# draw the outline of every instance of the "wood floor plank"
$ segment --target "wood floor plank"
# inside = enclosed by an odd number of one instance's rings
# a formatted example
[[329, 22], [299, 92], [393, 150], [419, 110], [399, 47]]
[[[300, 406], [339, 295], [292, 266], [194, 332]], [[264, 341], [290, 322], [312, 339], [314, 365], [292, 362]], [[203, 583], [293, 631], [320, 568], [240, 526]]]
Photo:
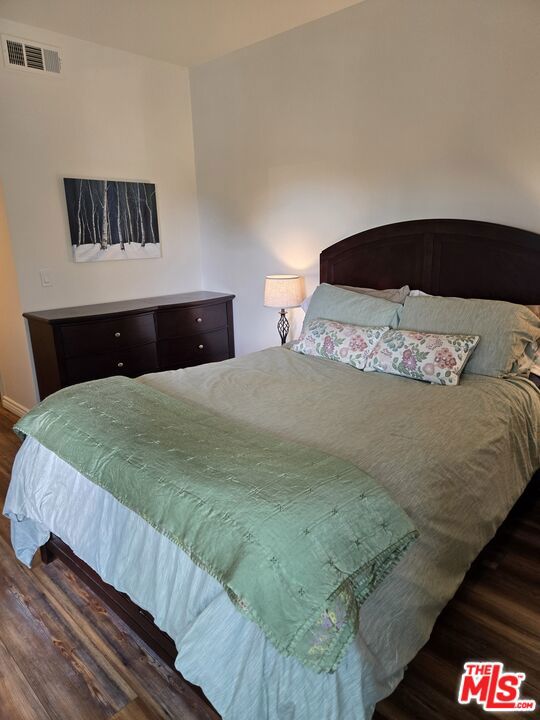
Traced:
[[[531, 644], [527, 637], [526, 633], [519, 632], [512, 627], [505, 628], [489, 618], [480, 618], [479, 614], [464, 610], [453, 604], [447, 608], [439, 624], [438, 631], [446, 633], [446, 637], [457, 637], [461, 640], [457, 648], [458, 654], [462, 660], [461, 665], [467, 660], [499, 660], [507, 665], [514, 665], [513, 669], [525, 672], [529, 683], [538, 686], [538, 647]], [[448, 655], [452, 655], [452, 649], [448, 648]]]
[[[409, 680], [416, 684], [420, 681], [429, 684], [433, 692], [437, 697], [441, 694], [454, 702], [457, 697], [458, 687], [458, 679], [462, 671], [462, 667], [433, 652], [428, 644], [410, 664], [407, 672]], [[471, 708], [462, 708], [463, 719], [476, 716]]]
[[[162, 720], [163, 715], [157, 715], [146, 706], [139, 698], [130, 703], [118, 713], [113, 716], [112, 720]], [[179, 715], [178, 717], [184, 717]]]
[[1, 513], [3, 506], [4, 501], [3, 496], [0, 500], [0, 538], [2, 538], [6, 544], [10, 545], [10, 523], [8, 519], [4, 517]]
[[[17, 564], [17, 572], [26, 577], [24, 588], [27, 592], [31, 588], [35, 589], [35, 594], [41, 598], [46, 598], [47, 606], [46, 622], [62, 628], [65, 636], [71, 644], [85, 646], [87, 654], [91, 656], [94, 665], [97, 670], [96, 675], [103, 676], [114, 683], [115, 687], [129, 699], [134, 699], [137, 695], [122, 673], [117, 672], [116, 668], [107, 659], [109, 648], [104, 644], [99, 645], [89, 641], [89, 633], [92, 627], [82, 628], [81, 618], [75, 613], [70, 610], [71, 603], [69, 598], [53, 591], [55, 587], [45, 575], [46, 566], [40, 563], [30, 571], [22, 565]], [[0, 552], [3, 548], [1, 540], [0, 542]], [[0, 560], [0, 572], [2, 566]], [[85, 628], [88, 632], [84, 632]]]
[[0, 717], [11, 720], [49, 720], [49, 716], [33, 691], [19, 667], [15, 662], [0, 638]]
[[[63, 720], [72, 717], [73, 708], [77, 707], [77, 717], [81, 720], [105, 720], [126, 705], [133, 695], [129, 695], [115, 683], [91, 646], [79, 642], [72, 628], [64, 620], [46, 594], [41, 591], [26, 568], [12, 560], [12, 552], [0, 538], [0, 574], [3, 581], [0, 586], [0, 635], [14, 660], [19, 666], [52, 720]], [[43, 671], [50, 667], [53, 671]]]
[[202, 701], [186, 683], [182, 682], [180, 676], [164, 663], [141, 639], [134, 635], [128, 626], [117, 616], [63, 564], [56, 562], [40, 568], [40, 579], [46, 592], [58, 598], [69, 598], [69, 610], [76, 624], [107, 658], [119, 673], [125, 673], [137, 694], [157, 716], [174, 719], [178, 717], [201, 720], [216, 720], [219, 716]]

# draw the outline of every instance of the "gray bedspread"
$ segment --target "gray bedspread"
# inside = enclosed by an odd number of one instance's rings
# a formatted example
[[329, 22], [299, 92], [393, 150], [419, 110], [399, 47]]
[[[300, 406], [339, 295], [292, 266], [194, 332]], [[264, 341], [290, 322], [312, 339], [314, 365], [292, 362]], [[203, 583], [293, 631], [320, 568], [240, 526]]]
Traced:
[[170, 394], [191, 399], [232, 418], [247, 420], [258, 428], [318, 448], [353, 462], [382, 484], [418, 527], [420, 538], [389, 577], [364, 605], [360, 614], [360, 634], [384, 677], [390, 668], [403, 667], [428, 638], [436, 616], [455, 591], [471, 562], [492, 536], [540, 464], [540, 391], [525, 379], [508, 380], [475, 375], [464, 375], [458, 387], [439, 386], [385, 374], [365, 373], [341, 363], [301, 355], [286, 349], [274, 348], [217, 365], [146, 376], [143, 381]]

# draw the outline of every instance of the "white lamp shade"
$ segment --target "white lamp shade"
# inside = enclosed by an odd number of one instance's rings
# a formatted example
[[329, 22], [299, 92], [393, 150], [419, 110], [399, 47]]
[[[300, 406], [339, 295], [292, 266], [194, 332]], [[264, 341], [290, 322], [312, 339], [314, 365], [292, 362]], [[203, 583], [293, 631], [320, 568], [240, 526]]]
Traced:
[[268, 307], [286, 308], [299, 307], [305, 298], [304, 277], [296, 275], [268, 275], [265, 280], [264, 305]]

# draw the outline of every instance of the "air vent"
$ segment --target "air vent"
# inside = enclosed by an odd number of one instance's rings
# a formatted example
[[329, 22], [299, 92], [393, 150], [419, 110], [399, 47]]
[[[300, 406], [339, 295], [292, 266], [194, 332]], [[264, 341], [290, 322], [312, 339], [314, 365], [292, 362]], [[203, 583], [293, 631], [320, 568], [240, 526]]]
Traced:
[[25, 66], [24, 47], [22, 43], [13, 41], [8, 39], [6, 42], [7, 48], [8, 62], [13, 65]]
[[27, 67], [39, 70], [44, 70], [43, 56], [43, 52], [41, 48], [35, 46], [25, 45], [25, 49], [26, 63]]
[[53, 72], [59, 74], [61, 69], [61, 61], [60, 56], [58, 51], [46, 48], [44, 48], [43, 52], [45, 64], [45, 70], [49, 72]]
[[2, 36], [2, 43], [6, 67], [7, 66], [14, 69], [44, 74], [52, 73], [58, 75], [61, 71], [61, 58], [59, 49], [51, 46], [47, 46], [19, 38]]

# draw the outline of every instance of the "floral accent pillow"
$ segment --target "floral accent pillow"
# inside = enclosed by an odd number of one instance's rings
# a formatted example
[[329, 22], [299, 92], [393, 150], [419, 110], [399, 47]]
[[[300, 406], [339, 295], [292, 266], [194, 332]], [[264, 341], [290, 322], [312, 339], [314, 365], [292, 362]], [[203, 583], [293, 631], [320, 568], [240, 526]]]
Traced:
[[319, 356], [328, 359], [350, 364], [361, 371], [365, 366], [367, 358], [377, 343], [389, 328], [385, 326], [379, 327], [366, 327], [318, 318], [310, 320], [297, 341], [292, 344], [291, 349], [302, 354]]
[[365, 370], [383, 372], [443, 385], [457, 385], [462, 371], [480, 339], [478, 335], [456, 335], [438, 334], [404, 330], [388, 330], [377, 344], [367, 360]]

